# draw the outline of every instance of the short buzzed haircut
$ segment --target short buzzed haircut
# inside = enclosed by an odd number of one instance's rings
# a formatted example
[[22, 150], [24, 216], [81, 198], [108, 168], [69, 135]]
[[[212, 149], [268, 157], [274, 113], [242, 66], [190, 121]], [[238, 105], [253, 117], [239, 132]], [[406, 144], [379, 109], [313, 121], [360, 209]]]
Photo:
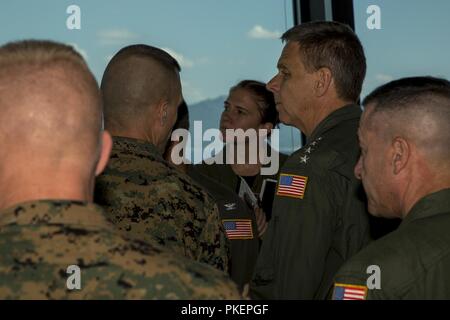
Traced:
[[181, 69], [179, 64], [170, 54], [165, 51], [155, 47], [141, 44], [124, 47], [112, 58], [107, 67], [102, 79], [101, 88], [105, 109], [105, 122], [107, 127], [117, 125], [127, 128], [132, 125], [136, 125], [136, 120], [142, 119], [143, 114], [147, 111], [148, 106], [156, 104], [163, 100], [171, 102], [176, 98], [175, 92], [177, 92], [179, 84], [179, 73]]
[[303, 57], [302, 61], [307, 71], [313, 72], [323, 67], [329, 68], [335, 80], [337, 95], [342, 99], [356, 102], [359, 98], [361, 91], [363, 82], [366, 72], [366, 60], [363, 48], [358, 38], [351, 28], [344, 24], [336, 22], [326, 21], [314, 21], [295, 26], [284, 33], [281, 38], [283, 41], [287, 41], [297, 42], [300, 46], [300, 51]]
[[[435, 150], [435, 152], [440, 158], [449, 160], [450, 154], [450, 131], [448, 126], [450, 122], [450, 82], [445, 79], [426, 76], [422, 77], [410, 77], [392, 81], [379, 87], [369, 94], [363, 101], [364, 107], [370, 105], [372, 108], [369, 121], [377, 114], [385, 114], [385, 122], [390, 122], [391, 131], [407, 130], [412, 131], [419, 137], [424, 136], [426, 140], [421, 142], [422, 146]], [[418, 123], [423, 123], [419, 129], [414, 126]], [[434, 137], [428, 137], [430, 133]]]
[[[83, 83], [89, 91], [87, 93], [100, 102], [100, 97], [97, 83], [89, 68], [81, 55], [71, 46], [51, 41], [43, 40], [25, 40], [23, 41], [11, 42], [0, 47], [0, 77], [7, 77], [11, 76], [10, 72], [14, 71], [17, 77], [30, 73], [30, 71], [42, 70], [48, 68], [59, 66], [67, 70], [68, 73], [77, 72], [77, 75], [80, 76]], [[1, 78], [3, 81], [8, 79]]]
[[0, 88], [1, 136], [12, 134], [16, 145], [24, 144], [23, 148], [37, 148], [41, 146], [54, 153], [61, 153], [61, 144], [67, 153], [71, 150], [74, 154], [82, 152], [76, 141], [85, 141], [81, 147], [83, 151], [89, 152], [98, 146], [102, 124], [102, 109], [100, 91], [97, 83], [83, 58], [73, 47], [56, 42], [39, 40], [27, 40], [9, 43], [0, 47]]

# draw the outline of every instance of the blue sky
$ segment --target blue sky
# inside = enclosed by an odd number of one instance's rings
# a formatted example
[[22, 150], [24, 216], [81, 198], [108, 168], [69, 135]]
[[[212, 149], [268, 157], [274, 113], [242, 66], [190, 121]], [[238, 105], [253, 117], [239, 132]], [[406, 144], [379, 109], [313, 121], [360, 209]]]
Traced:
[[[226, 94], [231, 86], [243, 79], [255, 79], [267, 82], [276, 72], [276, 63], [283, 46], [278, 36], [293, 25], [292, 0], [94, 0], [41, 0], [37, 1], [23, 0], [0, 0], [0, 44], [14, 40], [29, 38], [43, 38], [74, 44], [86, 57], [89, 65], [99, 81], [110, 57], [122, 47], [134, 43], [145, 43], [164, 48], [173, 54], [182, 65], [182, 80], [184, 97], [189, 104]], [[395, 78], [416, 75], [432, 75], [450, 78], [450, 17], [450, 0], [354, 0], [355, 26], [366, 52], [368, 70], [362, 93], [363, 97], [376, 87]], [[370, 30], [365, 26], [368, 16], [366, 12], [368, 5], [379, 5], [381, 12], [381, 30]], [[81, 30], [67, 30], [67, 7], [74, 4], [81, 8]], [[299, 146], [298, 131], [282, 127], [281, 140], [293, 147], [290, 151]]]
[[[113, 1], [103, 0], [42, 0], [38, 1], [20, 0], [2, 0], [0, 7], [0, 43], [23, 38], [46, 38], [74, 44], [86, 55], [89, 65], [99, 81], [109, 58], [122, 46], [132, 43], [147, 43], [167, 49], [179, 59], [183, 67], [182, 77], [185, 99], [191, 103], [225, 94], [230, 86], [247, 77], [267, 81], [274, 74], [276, 62], [282, 49], [282, 43], [277, 37], [293, 24], [291, 0], [117, 0]], [[419, 1], [415, 0], [354, 0], [356, 30], [365, 48], [368, 62], [368, 71], [363, 92], [363, 96], [375, 87], [391, 79], [403, 76], [422, 74], [450, 77], [450, 39], [449, 35], [450, 25], [450, 0]], [[66, 25], [66, 7], [76, 3], [81, 9], [81, 30], [67, 30]], [[367, 7], [373, 3], [381, 8], [381, 30], [370, 30], [366, 28]]]
[[[189, 103], [218, 96], [227, 92], [228, 88], [240, 80], [246, 78], [253, 78], [265, 81], [275, 72], [276, 61], [283, 47], [278, 37], [292, 22], [291, 0], [251, 0], [237, 1], [209, 0], [119, 0], [113, 1], [99, 0], [91, 1], [81, 0], [63, 1], [59, 0], [19, 1], [2, 0], [0, 7], [1, 43], [22, 38], [45, 38], [76, 44], [87, 56], [88, 63], [99, 81], [109, 58], [123, 46], [132, 43], [145, 43], [168, 49], [179, 59], [183, 67], [182, 76], [185, 97]], [[67, 30], [66, 25], [67, 14], [65, 9], [72, 4], [77, 4], [81, 9], [81, 30]], [[285, 16], [284, 1], [287, 5]]]
[[[376, 87], [395, 78], [418, 75], [428, 75], [444, 77], [450, 80], [450, 0], [434, 0], [430, 1], [416, 0], [354, 0], [355, 28], [364, 46], [367, 60], [368, 68], [362, 94], [363, 97]], [[379, 5], [381, 12], [381, 30], [369, 30], [366, 25], [367, 15], [366, 10], [370, 4]]]

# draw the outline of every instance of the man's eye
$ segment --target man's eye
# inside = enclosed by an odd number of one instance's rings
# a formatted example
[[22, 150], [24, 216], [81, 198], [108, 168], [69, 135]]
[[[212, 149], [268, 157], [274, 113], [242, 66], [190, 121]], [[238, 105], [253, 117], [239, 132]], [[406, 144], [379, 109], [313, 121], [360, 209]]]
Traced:
[[285, 78], [289, 77], [290, 76], [289, 72], [285, 71], [281, 71], [282, 76]]

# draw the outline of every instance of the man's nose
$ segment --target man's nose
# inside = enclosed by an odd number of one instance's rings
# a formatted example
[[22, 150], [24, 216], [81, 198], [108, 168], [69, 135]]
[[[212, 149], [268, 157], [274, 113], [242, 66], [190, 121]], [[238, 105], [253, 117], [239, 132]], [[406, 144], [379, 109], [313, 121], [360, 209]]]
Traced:
[[279, 91], [278, 76], [276, 75], [266, 84], [266, 88], [270, 91], [274, 93]]

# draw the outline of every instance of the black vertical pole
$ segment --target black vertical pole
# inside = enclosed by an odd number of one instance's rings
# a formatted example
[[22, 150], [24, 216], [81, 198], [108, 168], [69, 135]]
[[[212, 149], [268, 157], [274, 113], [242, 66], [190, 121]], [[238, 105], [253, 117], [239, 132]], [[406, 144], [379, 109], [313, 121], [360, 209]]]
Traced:
[[[316, 20], [326, 20], [325, 1], [331, 1], [332, 15], [331, 20], [341, 22], [350, 26], [354, 30], [355, 28], [354, 17], [353, 0], [292, 0], [294, 25], [297, 25], [303, 22], [315, 21]], [[303, 146], [306, 142], [306, 136], [301, 132], [301, 141]]]
[[333, 21], [337, 21], [348, 25], [355, 31], [354, 15], [353, 0], [332, 0], [332, 11]]

